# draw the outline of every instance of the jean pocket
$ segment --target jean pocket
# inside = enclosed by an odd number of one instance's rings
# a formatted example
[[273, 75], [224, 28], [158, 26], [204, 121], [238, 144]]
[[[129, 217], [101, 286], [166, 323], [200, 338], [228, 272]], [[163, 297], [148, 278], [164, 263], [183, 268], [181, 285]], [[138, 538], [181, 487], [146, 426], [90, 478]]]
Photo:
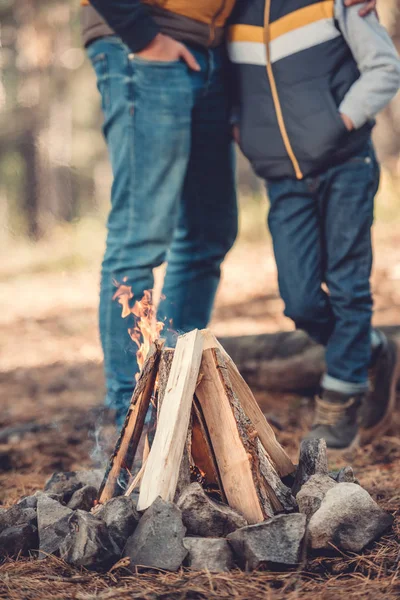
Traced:
[[97, 86], [101, 96], [102, 108], [103, 112], [107, 111], [110, 105], [111, 100], [109, 71], [107, 55], [103, 52], [90, 56], [90, 59], [93, 67], [96, 74], [97, 82]]

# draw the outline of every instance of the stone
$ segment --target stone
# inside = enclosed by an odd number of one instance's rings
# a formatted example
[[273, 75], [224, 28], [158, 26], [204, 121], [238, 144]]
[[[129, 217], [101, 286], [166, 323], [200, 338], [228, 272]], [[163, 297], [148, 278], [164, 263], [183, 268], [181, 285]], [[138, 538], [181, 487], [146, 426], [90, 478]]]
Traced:
[[328, 491], [338, 484], [328, 475], [323, 475], [317, 474], [310, 477], [310, 478], [301, 488], [296, 497], [299, 508], [299, 512], [305, 514], [308, 520], [319, 509], [325, 496]]
[[306, 517], [302, 514], [295, 513], [286, 515], [277, 515], [264, 522], [242, 528], [228, 535], [227, 539], [243, 567], [252, 570], [257, 569], [262, 566], [272, 569], [281, 566], [295, 566], [300, 562], [302, 546], [306, 528]]
[[0, 557], [15, 557], [19, 555], [23, 556], [28, 555], [30, 550], [37, 550], [39, 545], [37, 528], [32, 522], [27, 522], [25, 523], [5, 528], [0, 534]]
[[108, 569], [117, 561], [120, 556], [120, 548], [114, 543], [109, 534], [105, 523], [91, 514], [81, 510], [77, 510], [68, 520], [69, 531], [62, 541], [59, 549], [60, 557], [67, 563], [76, 567], [82, 567], [92, 570], [97, 570]]
[[94, 505], [95, 499], [96, 501], [98, 491], [96, 487], [87, 485], [74, 492], [67, 506], [73, 510], [81, 510], [89, 512]]
[[21, 508], [32, 508], [36, 509], [37, 505], [37, 496], [35, 495], [31, 495], [22, 498], [18, 501], [17, 505]]
[[230, 533], [248, 524], [245, 518], [226, 505], [212, 500], [208, 497], [199, 483], [193, 483], [185, 489], [177, 504], [178, 508], [182, 511], [182, 519], [188, 534], [195, 536], [215, 538], [220, 537], [225, 537]]
[[324, 439], [308, 439], [301, 441], [299, 463], [296, 471], [294, 483], [292, 489], [293, 494], [296, 496], [302, 487], [312, 475], [319, 474], [328, 475], [328, 464], [326, 443]]
[[122, 551], [128, 539], [134, 532], [139, 522], [140, 517], [136, 509], [134, 501], [131, 497], [120, 496], [111, 499], [102, 507], [96, 515], [99, 518], [106, 524], [110, 535]]
[[44, 491], [62, 495], [64, 502], [69, 502], [74, 492], [83, 487], [89, 485], [95, 487], [98, 492], [104, 475], [104, 473], [101, 469], [95, 469], [94, 470], [63, 472], [54, 473], [46, 482]]
[[59, 503], [63, 503], [64, 501], [63, 499], [64, 497], [62, 493], [58, 494], [52, 492], [48, 492], [41, 490], [37, 490], [34, 494], [33, 496], [37, 499], [44, 496], [48, 497], [59, 502]]
[[186, 531], [182, 521], [182, 514], [179, 508], [171, 502], [167, 502], [158, 497], [144, 513], [134, 533], [128, 539], [123, 555], [130, 558], [131, 569], [137, 566], [173, 571], [177, 571], [186, 557], [188, 552], [183, 543]]
[[44, 494], [38, 497], [37, 508], [37, 514], [39, 537], [39, 558], [44, 558], [49, 554], [57, 554], [61, 543], [69, 532], [69, 521], [74, 513], [71, 509], [62, 505], [55, 500]]
[[309, 542], [312, 549], [332, 549], [332, 545], [345, 551], [359, 552], [369, 544], [380, 537], [392, 524], [394, 519], [390, 514], [381, 509], [366, 491], [358, 485], [353, 483], [339, 483], [326, 493], [320, 507], [309, 521]]
[[25, 508], [17, 504], [16, 504], [0, 514], [0, 532], [1, 532], [8, 528], [28, 524], [35, 526], [37, 526], [37, 514], [35, 508]]
[[329, 472], [329, 476], [338, 483], [359, 483], [354, 474], [353, 468], [350, 466], [346, 466], [337, 471], [333, 471]]
[[193, 570], [207, 570], [214, 573], [228, 571], [234, 567], [234, 562], [232, 550], [227, 540], [219, 538], [185, 537], [183, 543], [188, 552], [188, 555], [185, 564]]

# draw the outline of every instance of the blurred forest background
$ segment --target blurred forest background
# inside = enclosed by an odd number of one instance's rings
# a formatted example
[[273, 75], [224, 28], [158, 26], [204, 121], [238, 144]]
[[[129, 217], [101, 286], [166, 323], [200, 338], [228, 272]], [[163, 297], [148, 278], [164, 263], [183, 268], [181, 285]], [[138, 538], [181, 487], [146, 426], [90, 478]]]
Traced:
[[[2, 241], [8, 245], [22, 236], [37, 240], [50, 233], [57, 224], [74, 222], [90, 217], [103, 219], [109, 202], [110, 174], [105, 145], [101, 133], [101, 116], [95, 79], [80, 42], [79, 0], [0, 0], [1, 41], [0, 56], [0, 219], [2, 230]], [[396, 179], [400, 176], [400, 97], [379, 118], [375, 138], [380, 158], [386, 170]], [[400, 0], [379, 0], [379, 12], [400, 50]], [[245, 162], [241, 160], [239, 171], [243, 196], [259, 196], [257, 184]]]

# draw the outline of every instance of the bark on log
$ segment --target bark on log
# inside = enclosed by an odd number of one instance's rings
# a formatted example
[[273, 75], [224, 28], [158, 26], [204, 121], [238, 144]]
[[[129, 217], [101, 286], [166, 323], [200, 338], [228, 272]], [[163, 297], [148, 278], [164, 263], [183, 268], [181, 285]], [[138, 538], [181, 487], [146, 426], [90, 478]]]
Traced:
[[[236, 395], [229, 377], [227, 367], [220, 349], [211, 348], [204, 351], [201, 367], [202, 378], [196, 390], [196, 395], [200, 403], [215, 456], [224, 491], [230, 506], [241, 513], [250, 524], [260, 522], [285, 508], [280, 499], [290, 495], [269, 462], [252, 423], [245, 414]], [[274, 472], [276, 476], [266, 481], [267, 472]], [[278, 494], [275, 488], [276, 484], [280, 488]]]
[[295, 468], [289, 457], [276, 439], [275, 433], [265, 417], [250, 389], [238, 370], [236, 365], [223, 346], [219, 344], [217, 340], [209, 330], [203, 330], [202, 332], [205, 342], [205, 348], [219, 348], [225, 360], [230, 380], [240, 403], [245, 413], [252, 423], [268, 456], [279, 475], [284, 477], [294, 472]]
[[[241, 374], [252, 389], [280, 392], [293, 392], [301, 394], [316, 393], [321, 377], [325, 370], [325, 363], [324, 348], [311, 340], [304, 331], [292, 331], [266, 334], [219, 338], [220, 343], [233, 360]], [[400, 334], [400, 326], [387, 326], [379, 328], [390, 338]]]
[[104, 503], [115, 496], [123, 494], [125, 490], [123, 485], [121, 485], [120, 477], [123, 470], [131, 470], [133, 462], [142, 432], [146, 416], [149, 406], [157, 375], [159, 362], [161, 354], [162, 343], [156, 341], [155, 344], [146, 360], [134, 391], [124, 424], [112, 455], [101, 486], [99, 492], [99, 503]]

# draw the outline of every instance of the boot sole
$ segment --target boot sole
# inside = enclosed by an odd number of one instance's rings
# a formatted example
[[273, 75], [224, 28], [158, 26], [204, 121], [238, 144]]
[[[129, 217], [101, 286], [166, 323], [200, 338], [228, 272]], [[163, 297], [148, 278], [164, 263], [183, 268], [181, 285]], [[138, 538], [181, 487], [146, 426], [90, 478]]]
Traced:
[[389, 401], [387, 405], [386, 411], [382, 418], [374, 427], [366, 429], [360, 428], [359, 435], [359, 442], [362, 446], [371, 443], [373, 439], [384, 434], [391, 427], [391, 418], [396, 406], [397, 392], [397, 386], [400, 376], [400, 348], [397, 340], [392, 340], [395, 346], [396, 355], [395, 358], [395, 364], [392, 376], [389, 395]]

